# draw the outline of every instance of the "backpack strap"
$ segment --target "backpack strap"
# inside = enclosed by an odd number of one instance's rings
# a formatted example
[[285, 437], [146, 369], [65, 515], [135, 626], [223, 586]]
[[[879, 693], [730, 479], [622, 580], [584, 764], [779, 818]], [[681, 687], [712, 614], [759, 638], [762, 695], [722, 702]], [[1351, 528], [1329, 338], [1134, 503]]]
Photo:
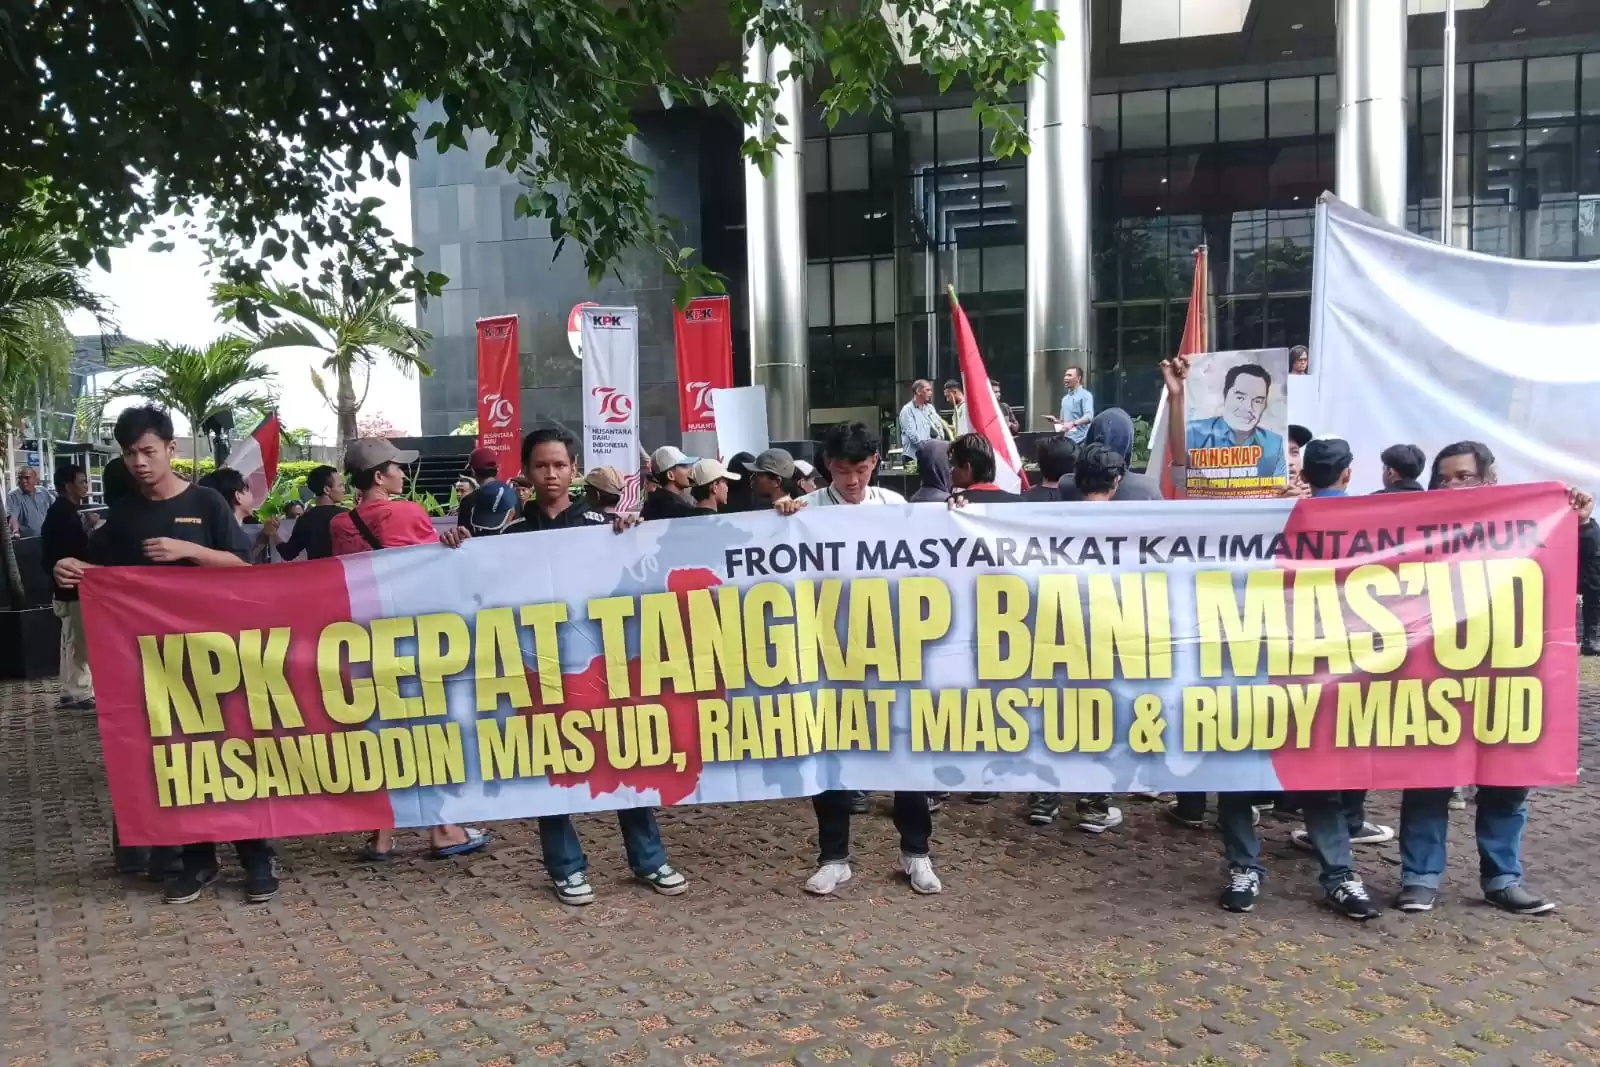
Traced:
[[358, 532], [374, 551], [382, 550], [385, 546], [381, 542], [374, 534], [359, 514], [358, 508], [352, 508], [349, 513], [353, 523]]

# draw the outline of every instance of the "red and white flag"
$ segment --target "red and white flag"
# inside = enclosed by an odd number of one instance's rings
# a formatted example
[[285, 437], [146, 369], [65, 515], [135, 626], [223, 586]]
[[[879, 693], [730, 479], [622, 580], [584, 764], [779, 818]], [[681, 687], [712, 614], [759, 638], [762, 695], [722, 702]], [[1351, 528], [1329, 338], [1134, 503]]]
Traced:
[[281, 447], [281, 424], [277, 413], [273, 411], [248, 435], [235, 443], [226, 460], [224, 466], [238, 471], [245, 479], [258, 506], [266, 498], [277, 478]]
[[957, 352], [966, 400], [967, 419], [972, 431], [986, 438], [993, 449], [996, 459], [995, 483], [998, 488], [1013, 493], [1021, 492], [1028, 484], [1018, 450], [992, 390], [989, 377], [970, 324], [958, 300], [953, 286], [947, 286], [952, 312]]
[[[1194, 251], [1194, 272], [1190, 299], [1187, 310], [1184, 330], [1177, 355], [1189, 359], [1196, 355], [1212, 351], [1208, 257], [1208, 247], [1202, 246]], [[1167, 395], [1163, 387], [1151, 431], [1149, 459], [1147, 473], [1157, 476], [1163, 498], [1174, 499], [1181, 495], [1172, 478], [1172, 464], [1169, 452], [1173, 420], [1181, 427], [1185, 417], [1183, 412], [1172, 413], [1169, 409]]]

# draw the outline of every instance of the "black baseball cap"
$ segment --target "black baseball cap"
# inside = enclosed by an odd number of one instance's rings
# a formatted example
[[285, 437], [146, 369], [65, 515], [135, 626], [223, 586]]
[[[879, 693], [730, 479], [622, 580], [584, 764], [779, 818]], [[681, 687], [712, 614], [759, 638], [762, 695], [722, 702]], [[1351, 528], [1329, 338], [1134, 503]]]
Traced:
[[1353, 454], [1349, 445], [1344, 439], [1335, 437], [1320, 437], [1313, 439], [1303, 447], [1301, 457], [1301, 471], [1307, 482], [1314, 488], [1323, 489], [1331, 487], [1353, 462]]

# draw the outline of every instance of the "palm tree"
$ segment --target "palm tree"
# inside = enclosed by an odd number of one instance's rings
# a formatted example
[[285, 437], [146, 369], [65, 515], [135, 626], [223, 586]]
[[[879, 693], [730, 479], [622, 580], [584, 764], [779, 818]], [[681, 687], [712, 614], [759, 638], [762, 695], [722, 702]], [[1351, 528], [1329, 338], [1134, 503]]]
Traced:
[[252, 341], [242, 336], [230, 335], [218, 338], [203, 348], [164, 342], [130, 346], [112, 353], [111, 366], [126, 372], [105, 392], [106, 398], [140, 397], [179, 413], [189, 421], [194, 449], [195, 472], [200, 471], [202, 424], [211, 417], [245, 406], [269, 408], [276, 402], [270, 392], [253, 388], [256, 384], [269, 385], [276, 379], [272, 371], [256, 359]]
[[[432, 335], [402, 320], [396, 311], [410, 302], [400, 290], [373, 283], [371, 279], [357, 278], [338, 295], [307, 282], [295, 288], [278, 283], [255, 285], [219, 285], [214, 291], [214, 302], [223, 308], [224, 318], [236, 320], [249, 331], [257, 351], [282, 348], [311, 347], [323, 352], [322, 368], [336, 379], [334, 396], [330, 399], [323, 377], [312, 369], [312, 382], [336, 415], [341, 446], [358, 437], [357, 415], [367, 398], [373, 367], [384, 358], [403, 372], [429, 376], [433, 371], [421, 355]], [[234, 314], [241, 301], [259, 308], [264, 320], [253, 324]], [[358, 373], [362, 380], [360, 397], [355, 390]]]
[[[0, 229], [0, 460], [4, 459], [6, 443], [22, 422], [23, 412], [34, 409], [41, 394], [48, 397], [65, 393], [73, 353], [73, 340], [64, 320], [68, 312], [87, 309], [100, 316], [105, 312], [102, 302], [89, 288], [84, 274], [66, 252], [55, 234], [30, 224], [31, 215], [18, 211]], [[0, 498], [0, 551], [13, 604], [20, 605], [25, 595], [4, 504]]]

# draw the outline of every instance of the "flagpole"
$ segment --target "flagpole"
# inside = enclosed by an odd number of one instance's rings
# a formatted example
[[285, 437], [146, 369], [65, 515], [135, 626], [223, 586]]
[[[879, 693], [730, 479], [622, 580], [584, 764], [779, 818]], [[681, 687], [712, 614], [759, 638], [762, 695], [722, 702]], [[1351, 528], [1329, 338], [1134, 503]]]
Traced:
[[1455, 243], [1454, 220], [1454, 155], [1456, 88], [1456, 45], [1455, 0], [1446, 0], [1443, 45], [1441, 196], [1440, 201], [1440, 242], [1452, 247]]

